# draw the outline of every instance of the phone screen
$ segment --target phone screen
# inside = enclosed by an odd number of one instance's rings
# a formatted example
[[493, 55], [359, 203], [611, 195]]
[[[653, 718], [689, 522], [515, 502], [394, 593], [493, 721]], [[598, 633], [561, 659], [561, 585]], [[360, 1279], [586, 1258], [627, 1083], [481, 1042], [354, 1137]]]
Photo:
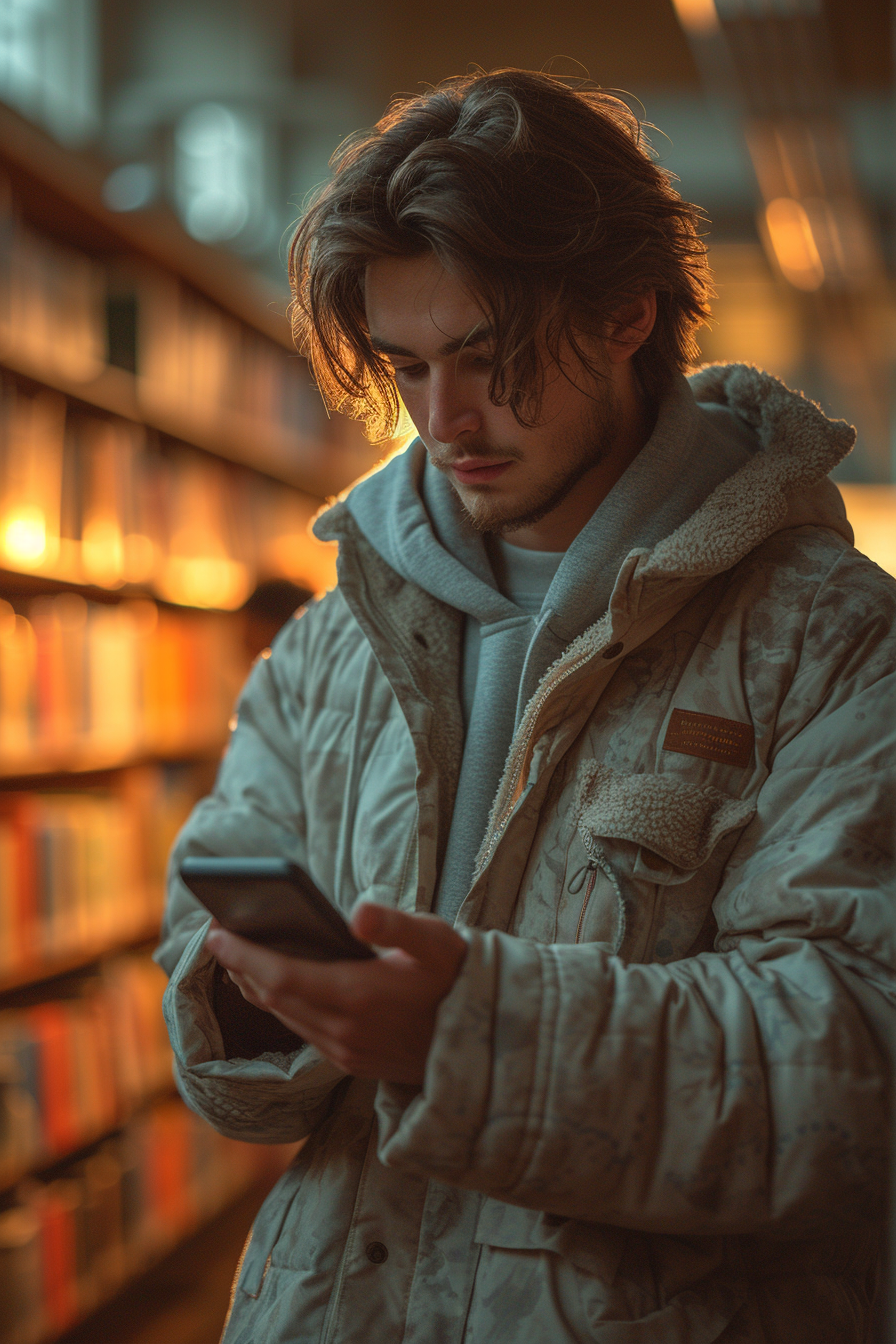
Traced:
[[354, 938], [341, 914], [332, 906], [307, 873], [293, 863], [279, 858], [208, 858], [192, 856], [184, 859], [179, 872], [184, 882], [202, 904], [227, 930], [284, 954], [315, 961], [367, 959], [376, 955], [370, 946]]

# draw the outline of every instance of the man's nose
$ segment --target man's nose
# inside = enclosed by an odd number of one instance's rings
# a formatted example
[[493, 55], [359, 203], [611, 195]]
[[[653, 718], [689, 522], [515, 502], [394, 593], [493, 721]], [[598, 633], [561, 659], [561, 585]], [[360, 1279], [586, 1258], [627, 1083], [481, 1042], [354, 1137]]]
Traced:
[[437, 442], [451, 443], [464, 433], [477, 432], [482, 428], [481, 415], [476, 398], [469, 390], [465, 392], [463, 384], [452, 372], [443, 374], [432, 373], [430, 384], [429, 415], [428, 427], [430, 436]]

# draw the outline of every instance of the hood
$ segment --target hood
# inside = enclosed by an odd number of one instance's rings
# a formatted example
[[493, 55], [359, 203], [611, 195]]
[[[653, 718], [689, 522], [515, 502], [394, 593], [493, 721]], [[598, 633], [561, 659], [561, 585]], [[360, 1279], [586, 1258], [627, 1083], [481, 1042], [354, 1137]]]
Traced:
[[668, 577], [710, 575], [727, 570], [773, 532], [811, 524], [831, 528], [851, 544], [854, 540], [841, 495], [827, 474], [853, 449], [857, 431], [845, 421], [829, 419], [818, 405], [790, 389], [779, 379], [750, 365], [707, 365], [688, 380], [694, 397], [708, 412], [718, 408], [734, 415], [754, 434], [758, 450], [742, 468], [714, 488], [694, 514], [655, 546], [641, 570], [642, 577], [656, 570]]
[[[712, 575], [730, 567], [767, 536], [783, 528], [811, 524], [830, 527], [852, 543], [852, 533], [839, 492], [826, 475], [852, 449], [856, 432], [844, 421], [829, 419], [819, 407], [772, 376], [749, 365], [707, 365], [688, 380], [677, 378], [663, 402], [651, 438], [571, 545], [548, 596], [550, 623], [560, 643], [568, 642], [606, 611], [615, 579], [626, 557], [638, 554], [641, 579], [656, 571], [667, 577]], [[466, 523], [463, 508], [449, 480], [431, 466], [420, 440], [358, 483], [318, 519], [313, 530], [322, 540], [345, 539], [355, 524], [391, 568], [439, 599], [486, 624], [520, 617], [519, 609], [497, 591], [482, 537]]]

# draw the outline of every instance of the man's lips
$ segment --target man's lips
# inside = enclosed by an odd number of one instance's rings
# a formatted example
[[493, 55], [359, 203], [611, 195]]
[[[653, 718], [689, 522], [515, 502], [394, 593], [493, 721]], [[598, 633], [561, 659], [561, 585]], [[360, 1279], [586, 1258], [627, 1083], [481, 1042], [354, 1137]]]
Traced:
[[493, 480], [512, 465], [512, 460], [496, 461], [489, 459], [467, 458], [450, 464], [450, 468], [459, 482], [463, 484], [485, 483]]

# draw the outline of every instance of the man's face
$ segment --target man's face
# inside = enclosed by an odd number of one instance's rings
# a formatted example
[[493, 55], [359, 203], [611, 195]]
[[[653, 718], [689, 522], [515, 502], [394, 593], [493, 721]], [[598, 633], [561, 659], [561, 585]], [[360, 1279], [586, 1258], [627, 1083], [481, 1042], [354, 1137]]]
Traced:
[[[619, 417], [613, 381], [590, 379], [572, 354], [564, 372], [553, 360], [546, 365], [545, 390], [538, 423], [532, 427], [520, 426], [508, 405], [496, 406], [487, 393], [493, 368], [490, 335], [483, 311], [469, 292], [430, 255], [411, 258], [379, 258], [368, 267], [364, 300], [372, 344], [392, 361], [399, 393], [434, 465], [450, 478], [474, 526], [483, 531], [514, 534], [513, 541], [537, 549], [565, 549], [604, 495], [600, 469], [617, 439]], [[594, 342], [588, 353], [599, 365], [607, 365], [602, 343]]]

